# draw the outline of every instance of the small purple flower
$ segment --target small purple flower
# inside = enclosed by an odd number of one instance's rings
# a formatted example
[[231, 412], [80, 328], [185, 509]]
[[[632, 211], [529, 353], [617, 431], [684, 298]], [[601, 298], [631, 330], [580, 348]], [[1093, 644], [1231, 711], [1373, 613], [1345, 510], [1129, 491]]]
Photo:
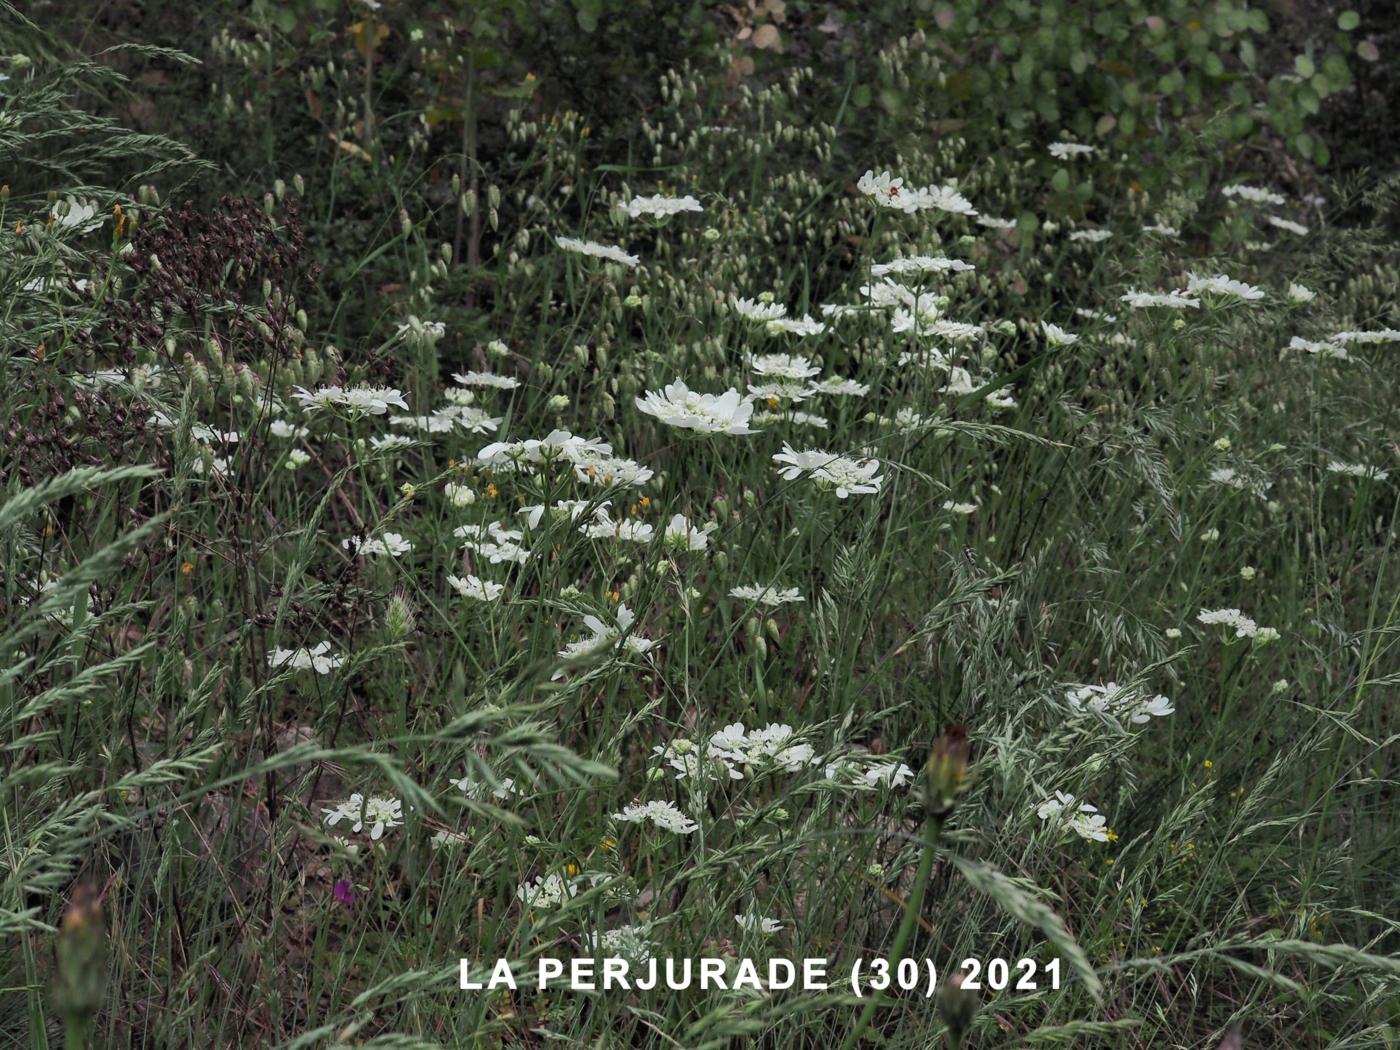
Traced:
[[333, 894], [335, 900], [340, 903], [348, 906], [353, 904], [354, 898], [351, 881], [342, 879], [336, 881], [334, 885]]

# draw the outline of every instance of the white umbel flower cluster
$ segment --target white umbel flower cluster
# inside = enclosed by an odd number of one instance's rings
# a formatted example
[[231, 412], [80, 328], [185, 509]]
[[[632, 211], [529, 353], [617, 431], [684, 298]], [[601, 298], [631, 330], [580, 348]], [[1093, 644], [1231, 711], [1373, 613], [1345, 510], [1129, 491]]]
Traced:
[[1235, 630], [1235, 638], [1249, 638], [1259, 642], [1270, 642], [1278, 639], [1279, 633], [1275, 628], [1258, 626], [1254, 619], [1244, 614], [1237, 607], [1213, 610], [1200, 610], [1197, 619], [1203, 625], [1222, 625]]
[[290, 650], [275, 648], [267, 654], [268, 663], [273, 669], [287, 666], [297, 670], [313, 670], [319, 674], [326, 674], [342, 665], [343, 657], [331, 654], [331, 642], [323, 641], [313, 647]]
[[1065, 698], [1072, 708], [1080, 712], [1088, 712], [1133, 724], [1143, 724], [1155, 717], [1165, 717], [1175, 712], [1171, 702], [1165, 695], [1147, 696], [1137, 689], [1110, 682], [1103, 685], [1082, 685], [1074, 687], [1065, 693]]
[[635, 219], [645, 215], [657, 217], [666, 217], [684, 212], [703, 212], [703, 208], [699, 201], [689, 195], [679, 198], [654, 195], [649, 197], [635, 196], [626, 207], [629, 217]]
[[636, 405], [639, 410], [671, 426], [700, 432], [739, 435], [755, 433], [748, 425], [753, 411], [753, 401], [731, 388], [721, 394], [706, 394], [693, 391], [679, 378], [659, 391], [647, 391], [645, 397], [637, 398]]
[[350, 831], [359, 834], [365, 827], [369, 827], [369, 836], [372, 841], [380, 840], [386, 830], [402, 825], [402, 803], [399, 799], [372, 797], [367, 798], [356, 792], [346, 801], [322, 810], [325, 823], [330, 826], [336, 826], [342, 821], [350, 821]]
[[387, 412], [390, 407], [398, 407], [408, 412], [409, 408], [400, 390], [394, 388], [365, 386], [345, 388], [333, 385], [320, 388], [313, 392], [300, 387], [295, 388], [294, 396], [308, 412], [330, 407], [339, 407], [354, 415], [364, 414], [381, 415]]
[[638, 265], [640, 257], [629, 254], [619, 247], [563, 236], [555, 236], [555, 244], [566, 251], [617, 263], [632, 269]]
[[858, 191], [870, 198], [879, 206], [910, 214], [931, 209], [972, 217], [977, 215], [976, 209], [951, 186], [929, 186], [915, 189], [905, 187], [902, 178], [893, 178], [888, 170], [877, 175], [869, 169], [857, 182]]
[[1093, 805], [1077, 800], [1074, 795], [1057, 790], [1054, 796], [1041, 804], [1037, 810], [1038, 817], [1043, 821], [1063, 822], [1064, 826], [1086, 840], [1102, 842], [1109, 842], [1109, 831], [1106, 820]]
[[821, 450], [796, 451], [786, 442], [782, 452], [772, 455], [780, 475], [789, 482], [805, 474], [821, 486], [834, 489], [838, 498], [844, 499], [853, 494], [875, 494], [880, 490], [884, 478], [878, 475], [881, 465], [878, 459], [858, 460]]
[[698, 829], [699, 825], [685, 814], [673, 803], [661, 799], [649, 802], [628, 804], [622, 811], [611, 815], [612, 819], [621, 823], [636, 823], [649, 822], [662, 829], [677, 834], [688, 834]]

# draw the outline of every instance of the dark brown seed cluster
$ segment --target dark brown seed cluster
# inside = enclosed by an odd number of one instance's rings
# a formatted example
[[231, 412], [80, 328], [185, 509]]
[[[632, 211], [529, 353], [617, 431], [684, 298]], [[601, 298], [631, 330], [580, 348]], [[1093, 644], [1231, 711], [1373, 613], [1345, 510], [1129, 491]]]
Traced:
[[[295, 198], [287, 197], [281, 206], [280, 223], [273, 222], [258, 203], [246, 197], [225, 195], [214, 210], [203, 211], [190, 202], [135, 232], [125, 261], [135, 278], [130, 287], [107, 303], [110, 334], [122, 363], [131, 363], [137, 350], [160, 348], [171, 331], [188, 331], [217, 340], [224, 357], [255, 362], [265, 357], [266, 345], [257, 328], [261, 320], [279, 337], [291, 311], [291, 291], [299, 280], [314, 279], [314, 269], [304, 262], [305, 236]], [[273, 290], [272, 302], [264, 301], [264, 282]]]
[[[24, 488], [78, 467], [103, 466], [146, 459], [131, 452], [132, 447], [143, 442], [150, 431], [141, 413], [107, 389], [65, 391], [53, 383], [43, 382], [43, 389], [23, 393], [23, 402], [31, 407], [25, 417], [13, 416], [3, 425], [3, 447], [14, 452], [0, 459], [0, 489], [9, 483], [12, 471]], [[19, 382], [24, 386], [40, 384], [41, 376], [35, 370], [20, 374]]]

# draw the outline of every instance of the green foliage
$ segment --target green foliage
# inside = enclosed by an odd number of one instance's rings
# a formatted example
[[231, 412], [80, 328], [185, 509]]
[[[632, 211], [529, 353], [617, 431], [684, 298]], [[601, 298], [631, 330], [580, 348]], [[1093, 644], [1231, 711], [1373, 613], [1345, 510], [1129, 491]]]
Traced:
[[1347, 58], [1355, 47], [1351, 35], [1361, 23], [1353, 11], [1341, 16], [1335, 33], [1307, 43], [1307, 53], [1280, 59], [1266, 10], [1245, 0], [1169, 0], [1165, 3], [1115, 2], [1086, 5], [1068, 0], [1019, 0], [995, 4], [960, 0], [934, 3], [931, 15], [920, 20], [945, 66], [946, 101], [938, 108], [945, 117], [959, 119], [975, 130], [1004, 129], [1014, 134], [1056, 135], [1062, 131], [1112, 148], [1169, 149], [1182, 137], [1199, 132], [1203, 122], [1228, 112], [1228, 139], [1239, 141], [1253, 136], [1260, 122], [1304, 159], [1325, 165], [1328, 148], [1304, 129], [1308, 118], [1317, 114], [1324, 99], [1352, 83]]

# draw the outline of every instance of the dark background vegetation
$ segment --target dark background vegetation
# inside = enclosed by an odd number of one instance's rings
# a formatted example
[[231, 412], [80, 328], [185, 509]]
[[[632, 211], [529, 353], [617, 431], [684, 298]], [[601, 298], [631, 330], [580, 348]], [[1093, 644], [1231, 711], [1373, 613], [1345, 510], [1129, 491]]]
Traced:
[[[1393, 168], [1400, 140], [1397, 118], [1400, 6], [1388, 0], [1173, 0], [1084, 3], [1080, 0], [901, 0], [861, 3], [814, 0], [586, 0], [386, 3], [374, 10], [361, 0], [259, 0], [198, 4], [129, 0], [98, 3], [46, 0], [25, 12], [78, 52], [90, 54], [125, 43], [157, 45], [190, 53], [196, 64], [127, 49], [103, 57], [129, 78], [124, 91], [88, 103], [133, 126], [185, 142], [214, 167], [177, 192], [208, 204], [229, 189], [305, 175], [308, 236], [326, 269], [321, 293], [347, 339], [373, 321], [343, 307], [355, 298], [370, 304], [390, 276], [370, 266], [347, 272], [336, 261], [362, 258], [405, 202], [384, 199], [385, 167], [445, 215], [454, 195], [512, 179], [505, 167], [507, 112], [538, 121], [573, 112], [583, 130], [580, 156], [593, 165], [637, 163], [643, 121], [658, 108], [666, 71], [702, 67], [715, 100], [810, 69], [792, 124], [830, 123], [835, 131], [832, 169], [854, 172], [889, 164], [890, 147], [909, 137], [968, 139], [973, 156], [1067, 137], [1121, 151], [1137, 160], [1138, 182], [1152, 190], [1183, 142], [1209, 133], [1238, 175], [1317, 193], [1321, 179], [1371, 179]], [[468, 265], [451, 270], [462, 303], [476, 304], [482, 275], [472, 272], [491, 236], [479, 217], [438, 231]], [[880, 68], [878, 50], [918, 30], [926, 34], [926, 59], [914, 76]], [[1066, 171], [1059, 207], [1087, 203], [1094, 187], [1070, 184]], [[367, 159], [360, 167], [335, 164], [337, 151]]]

